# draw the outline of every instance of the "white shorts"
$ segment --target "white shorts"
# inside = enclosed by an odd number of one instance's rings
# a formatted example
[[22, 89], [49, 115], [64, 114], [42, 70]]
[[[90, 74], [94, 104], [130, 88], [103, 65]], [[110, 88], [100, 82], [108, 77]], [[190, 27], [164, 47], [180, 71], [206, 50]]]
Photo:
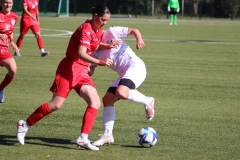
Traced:
[[118, 85], [121, 79], [129, 79], [134, 83], [136, 88], [134, 89], [136, 89], [142, 84], [146, 77], [147, 72], [146, 69], [144, 62], [140, 59], [136, 62], [137, 63], [132, 64], [125, 73], [125, 74], [116, 79], [111, 85], [110, 87], [118, 87]]

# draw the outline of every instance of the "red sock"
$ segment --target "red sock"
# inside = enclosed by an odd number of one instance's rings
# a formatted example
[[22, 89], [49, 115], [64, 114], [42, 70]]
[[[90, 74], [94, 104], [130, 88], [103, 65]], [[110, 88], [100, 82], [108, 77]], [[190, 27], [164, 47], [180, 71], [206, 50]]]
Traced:
[[50, 110], [48, 104], [49, 103], [45, 103], [40, 106], [30, 115], [26, 121], [29, 126], [32, 126], [33, 125], [46, 116], [52, 112]]
[[10, 77], [7, 73], [4, 79], [0, 85], [0, 89], [2, 89], [3, 90], [7, 85], [11, 83], [14, 78], [15, 77]]
[[44, 46], [43, 42], [42, 37], [38, 37], [37, 40], [38, 45], [39, 49], [43, 49], [44, 47]]
[[95, 121], [98, 111], [98, 110], [90, 106], [88, 106], [86, 110], [83, 118], [82, 125], [81, 133], [89, 134], [90, 133]]
[[20, 50], [20, 48], [22, 44], [23, 38], [20, 38], [20, 36], [17, 40], [17, 46]]

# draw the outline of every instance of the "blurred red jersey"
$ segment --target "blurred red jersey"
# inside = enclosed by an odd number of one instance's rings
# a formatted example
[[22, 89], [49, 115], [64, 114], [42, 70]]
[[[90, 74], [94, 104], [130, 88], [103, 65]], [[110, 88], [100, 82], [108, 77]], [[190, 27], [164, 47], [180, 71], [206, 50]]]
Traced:
[[[27, 7], [27, 9], [31, 15], [35, 17], [36, 19], [36, 15], [39, 7], [39, 0], [24, 0], [23, 3], [23, 7]], [[23, 11], [22, 16], [22, 18], [31, 20], [30, 16], [28, 15]]]
[[[16, 23], [18, 19], [18, 15], [16, 13], [12, 12], [11, 11], [9, 15], [3, 14], [0, 10], [0, 34], [4, 34], [8, 35], [8, 37], [9, 39], [9, 37], [12, 33], [14, 29]], [[6, 40], [0, 39], [0, 48], [2, 53], [4, 50], [8, 50], [8, 39], [5, 39]]]
[[87, 49], [87, 54], [91, 55], [96, 49], [99, 45], [101, 40], [102, 31], [103, 33], [102, 29], [98, 29], [96, 32], [92, 27], [90, 21], [83, 23], [73, 34], [70, 39], [66, 53], [66, 57], [67, 57], [76, 62], [82, 65], [87, 66], [89, 65], [89, 63], [82, 60], [78, 57], [78, 51], [80, 46], [82, 47], [86, 47]]

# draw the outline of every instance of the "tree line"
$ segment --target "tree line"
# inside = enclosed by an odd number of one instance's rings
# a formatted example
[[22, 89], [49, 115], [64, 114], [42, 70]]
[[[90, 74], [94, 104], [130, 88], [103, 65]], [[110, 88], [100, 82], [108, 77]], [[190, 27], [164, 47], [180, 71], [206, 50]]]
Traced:
[[[105, 4], [110, 10], [112, 14], [122, 14], [127, 15], [129, 14], [134, 15], [151, 16], [149, 15], [167, 14], [167, 10], [168, 0], [89, 0], [85, 1], [73, 0], [69, 0], [69, 12], [77, 14], [78, 13], [90, 13], [90, 8], [99, 4]], [[207, 17], [226, 17], [233, 16], [235, 17], [240, 16], [240, 0], [179, 0], [180, 8], [180, 12], [185, 16], [199, 16], [199, 15]], [[55, 12], [57, 12], [58, 8], [59, 0], [40, 0], [40, 11]], [[22, 9], [22, 0], [14, 0], [14, 9], [17, 10]], [[154, 5], [151, 3], [154, 2]], [[154, 9], [151, 7], [154, 6]]]

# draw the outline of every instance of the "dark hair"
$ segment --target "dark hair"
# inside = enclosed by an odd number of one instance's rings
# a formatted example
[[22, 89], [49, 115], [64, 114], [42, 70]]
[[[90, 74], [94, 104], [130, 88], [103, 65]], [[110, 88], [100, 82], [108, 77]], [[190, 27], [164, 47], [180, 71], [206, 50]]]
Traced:
[[97, 5], [96, 7], [92, 7], [91, 10], [92, 15], [96, 13], [99, 17], [100, 17], [107, 13], [107, 14], [111, 14], [110, 13], [109, 9], [105, 6], [101, 4]]

